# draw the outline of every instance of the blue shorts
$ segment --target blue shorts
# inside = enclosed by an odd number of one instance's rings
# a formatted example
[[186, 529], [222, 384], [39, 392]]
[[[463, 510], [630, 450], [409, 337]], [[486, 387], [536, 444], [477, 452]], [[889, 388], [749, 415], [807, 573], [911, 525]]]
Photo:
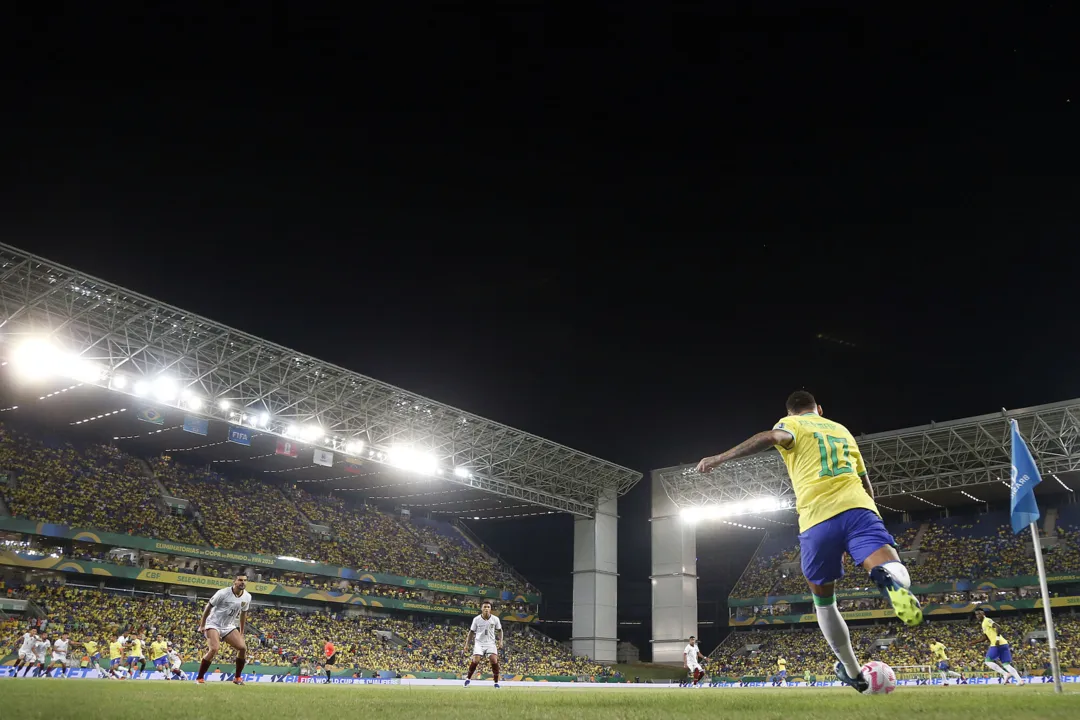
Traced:
[[110, 660], [110, 667], [114, 667], [122, 664], [122, 659], [120, 658], [114, 658]]
[[165, 665], [167, 661], [167, 656], [162, 656], [153, 660], [154, 666], [161, 667]]
[[860, 565], [873, 553], [885, 545], [895, 545], [895, 540], [887, 530], [881, 518], [871, 510], [859, 508], [843, 512], [810, 528], [799, 535], [802, 571], [807, 580], [816, 585], [823, 585], [844, 577], [842, 557], [845, 551], [851, 556], [856, 565]]
[[1010, 645], [1007, 644], [1003, 645], [995, 645], [988, 648], [985, 658], [989, 661], [994, 661], [1006, 664], [1011, 664], [1012, 660]]
[[101, 653], [100, 652], [96, 653], [95, 653], [90, 657], [91, 661], [95, 662], [101, 659]]
[[775, 677], [782, 678], [786, 678], [787, 672], [786, 670], [781, 670], [776, 673]]
[[946, 661], [940, 661], [938, 664], [938, 670], [944, 672], [950, 670], [950, 664]]

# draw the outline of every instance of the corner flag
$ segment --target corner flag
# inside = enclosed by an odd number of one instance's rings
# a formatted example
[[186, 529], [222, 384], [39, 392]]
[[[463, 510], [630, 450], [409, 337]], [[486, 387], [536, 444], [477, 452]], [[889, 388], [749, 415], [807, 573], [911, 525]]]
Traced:
[[1041, 481], [1041, 477], [1030, 452], [1019, 432], [1016, 419], [1011, 419], [1010, 423], [1011, 427], [1011, 523], [1014, 534], [1018, 534], [1026, 527], [1039, 520], [1040, 514], [1034, 495], [1034, 489]]

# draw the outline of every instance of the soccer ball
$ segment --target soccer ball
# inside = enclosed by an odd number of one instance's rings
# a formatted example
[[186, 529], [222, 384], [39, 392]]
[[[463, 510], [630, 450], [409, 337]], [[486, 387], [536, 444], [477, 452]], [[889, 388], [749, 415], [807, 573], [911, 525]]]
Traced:
[[869, 687], [864, 693], [872, 695], [892, 693], [897, 683], [895, 672], [889, 665], [879, 661], [868, 661], [861, 669], [863, 677], [867, 680]]

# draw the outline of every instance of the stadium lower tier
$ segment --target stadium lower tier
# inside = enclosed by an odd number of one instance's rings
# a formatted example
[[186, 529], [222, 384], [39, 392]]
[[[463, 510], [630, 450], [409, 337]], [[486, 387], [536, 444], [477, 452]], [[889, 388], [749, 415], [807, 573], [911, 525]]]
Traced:
[[[944, 643], [953, 670], [979, 674], [987, 672], [983, 659], [988, 646], [977, 622], [969, 619], [964, 621], [929, 621], [915, 627], [893, 624], [850, 627], [852, 645], [861, 661], [880, 660], [894, 667], [937, 666], [930, 651], [930, 642]], [[806, 628], [734, 631], [709, 655], [708, 668], [711, 672], [734, 677], [769, 677], [777, 673], [777, 658], [785, 659], [789, 677], [807, 674], [831, 677], [836, 659], [816, 624]], [[1044, 639], [1032, 640], [1032, 634], [1044, 628], [1043, 613], [1028, 613], [1009, 617], [994, 616], [1001, 633], [1010, 643], [1015, 667], [1028, 672], [1041, 672], [1049, 662], [1049, 651]], [[1080, 614], [1055, 614], [1060, 662], [1064, 672], [1080, 673]]]
[[[348, 613], [254, 606], [249, 614], [247, 632], [248, 662], [267, 666], [314, 667], [321, 664], [323, 645], [330, 640], [338, 649], [337, 667], [344, 671], [373, 673], [379, 671], [403, 675], [421, 672], [463, 674], [468, 669], [464, 646], [469, 626], [455, 621], [420, 617], [400, 618]], [[37, 626], [55, 638], [62, 632], [70, 632], [72, 644], [82, 652], [86, 641], [96, 642], [107, 660], [109, 643], [122, 633], [141, 632], [148, 643], [160, 634], [175, 645], [184, 661], [198, 661], [206, 643], [197, 630], [206, 599], [183, 600], [142, 593], [118, 593], [59, 585], [50, 586], [26, 585], [19, 594], [45, 613], [43, 618], [14, 618], [0, 622], [0, 655], [9, 665], [19, 640], [28, 627]], [[507, 625], [502, 671], [510, 676], [607, 676], [609, 669], [571, 654], [570, 650], [531, 629]], [[224, 647], [216, 662], [225, 667], [233, 661], [233, 649]]]

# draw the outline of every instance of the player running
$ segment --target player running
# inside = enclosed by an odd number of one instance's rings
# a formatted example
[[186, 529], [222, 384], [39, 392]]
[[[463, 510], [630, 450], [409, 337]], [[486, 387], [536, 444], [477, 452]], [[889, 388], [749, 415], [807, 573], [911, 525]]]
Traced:
[[695, 686], [702, 687], [701, 682], [705, 674], [702, 666], [699, 662], [699, 658], [704, 660], [704, 656], [700, 653], [700, 649], [697, 645], [695, 636], [690, 636], [683, 652], [684, 660], [684, 667], [693, 678]]
[[787, 675], [786, 664], [786, 659], [781, 656], [776, 659], [777, 671], [773, 679], [773, 684], [778, 687], [785, 684]]
[[485, 655], [489, 660], [493, 672], [494, 688], [499, 688], [500, 670], [498, 652], [503, 646], [503, 632], [500, 619], [492, 614], [492, 604], [488, 601], [484, 601], [481, 606], [481, 614], [473, 619], [465, 644], [465, 652], [468, 653], [469, 643], [475, 640], [467, 677], [464, 686], [468, 687], [471, 683], [472, 676]]
[[204, 634], [208, 642], [208, 649], [202, 660], [196, 681], [199, 685], [205, 683], [205, 675], [220, 648], [220, 644], [223, 640], [236, 649], [235, 673], [232, 683], [239, 685], [245, 685], [242, 674], [246, 661], [246, 646], [244, 635], [246, 616], [252, 601], [250, 593], [246, 591], [246, 573], [236, 574], [233, 584], [229, 587], [218, 590], [206, 605], [198, 628], [199, 632]]
[[775, 446], [785, 463], [794, 489], [799, 520], [802, 571], [810, 586], [821, 631], [839, 661], [833, 666], [838, 679], [861, 692], [868, 687], [851, 644], [849, 630], [836, 604], [834, 582], [843, 576], [842, 554], [847, 551], [857, 565], [862, 565], [902, 621], [914, 627], [924, 620], [920, 603], [910, 591], [910, 575], [897, 554], [894, 539], [886, 529], [874, 502], [872, 486], [856, 441], [845, 427], [823, 417], [822, 410], [809, 391], [793, 392], [786, 401], [787, 415], [770, 430], [758, 433], [741, 444], [719, 455], [701, 459], [696, 470], [703, 474], [728, 461], [748, 457]]
[[948, 684], [948, 678], [951, 677], [959, 678], [962, 682], [966, 682], [964, 676], [960, 673], [951, 670], [949, 661], [944, 644], [938, 641], [931, 641], [929, 647], [934, 660], [941, 675], [944, 684]]
[[[45, 675], [46, 661], [46, 657], [52, 646], [46, 632], [41, 632], [34, 645], [34, 651], [33, 678]], [[30, 671], [25, 671], [24, 678], [28, 673]]]
[[171, 673], [171, 677], [167, 675], [165, 679], [185, 680], [184, 676], [181, 670], [182, 663], [183, 661], [178, 649], [174, 647], [170, 642], [169, 645], [167, 659]]
[[23, 634], [17, 655], [17, 660], [13, 667], [12, 677], [18, 677], [18, 671], [23, 668], [31, 666], [34, 662], [36, 658], [34, 651], [34, 647], [37, 641], [38, 631], [36, 628], [31, 628]]
[[113, 678], [122, 680], [126, 678], [128, 673], [124, 663], [124, 655], [127, 638], [121, 633], [114, 641], [109, 643], [109, 676]]
[[55, 640], [52, 646], [52, 650], [50, 662], [44, 676], [49, 677], [54, 666], [59, 666], [59, 672], [58, 677], [66, 677], [68, 661], [68, 654], [70, 643], [69, 634], [64, 631], [59, 639]]
[[[980, 621], [982, 630], [990, 644], [985, 656], [984, 664], [1002, 676], [1007, 684], [1010, 677], [1015, 679], [1016, 684], [1021, 685], [1023, 681], [1017, 670], [1011, 665], [1012, 657], [1009, 643], [998, 631], [996, 623], [986, 616], [985, 612], [980, 608], [975, 611], [976, 619]], [[981, 644], [981, 640], [975, 640], [975, 645]]]
[[164, 635], [159, 633], [154, 641], [150, 644], [152, 662], [155, 670], [167, 676], [167, 666], [168, 644], [165, 640]]
[[101, 659], [101, 654], [99, 646], [92, 636], [87, 636], [83, 643], [90, 665], [97, 670], [99, 678], [104, 678], [107, 674], [102, 668], [100, 663]]
[[131, 649], [128, 655], [127, 663], [133, 676], [135, 676], [135, 665], [138, 663], [140, 671], [145, 671], [146, 667], [146, 659], [144, 653], [144, 642], [140, 632], [134, 632], [129, 640]]

